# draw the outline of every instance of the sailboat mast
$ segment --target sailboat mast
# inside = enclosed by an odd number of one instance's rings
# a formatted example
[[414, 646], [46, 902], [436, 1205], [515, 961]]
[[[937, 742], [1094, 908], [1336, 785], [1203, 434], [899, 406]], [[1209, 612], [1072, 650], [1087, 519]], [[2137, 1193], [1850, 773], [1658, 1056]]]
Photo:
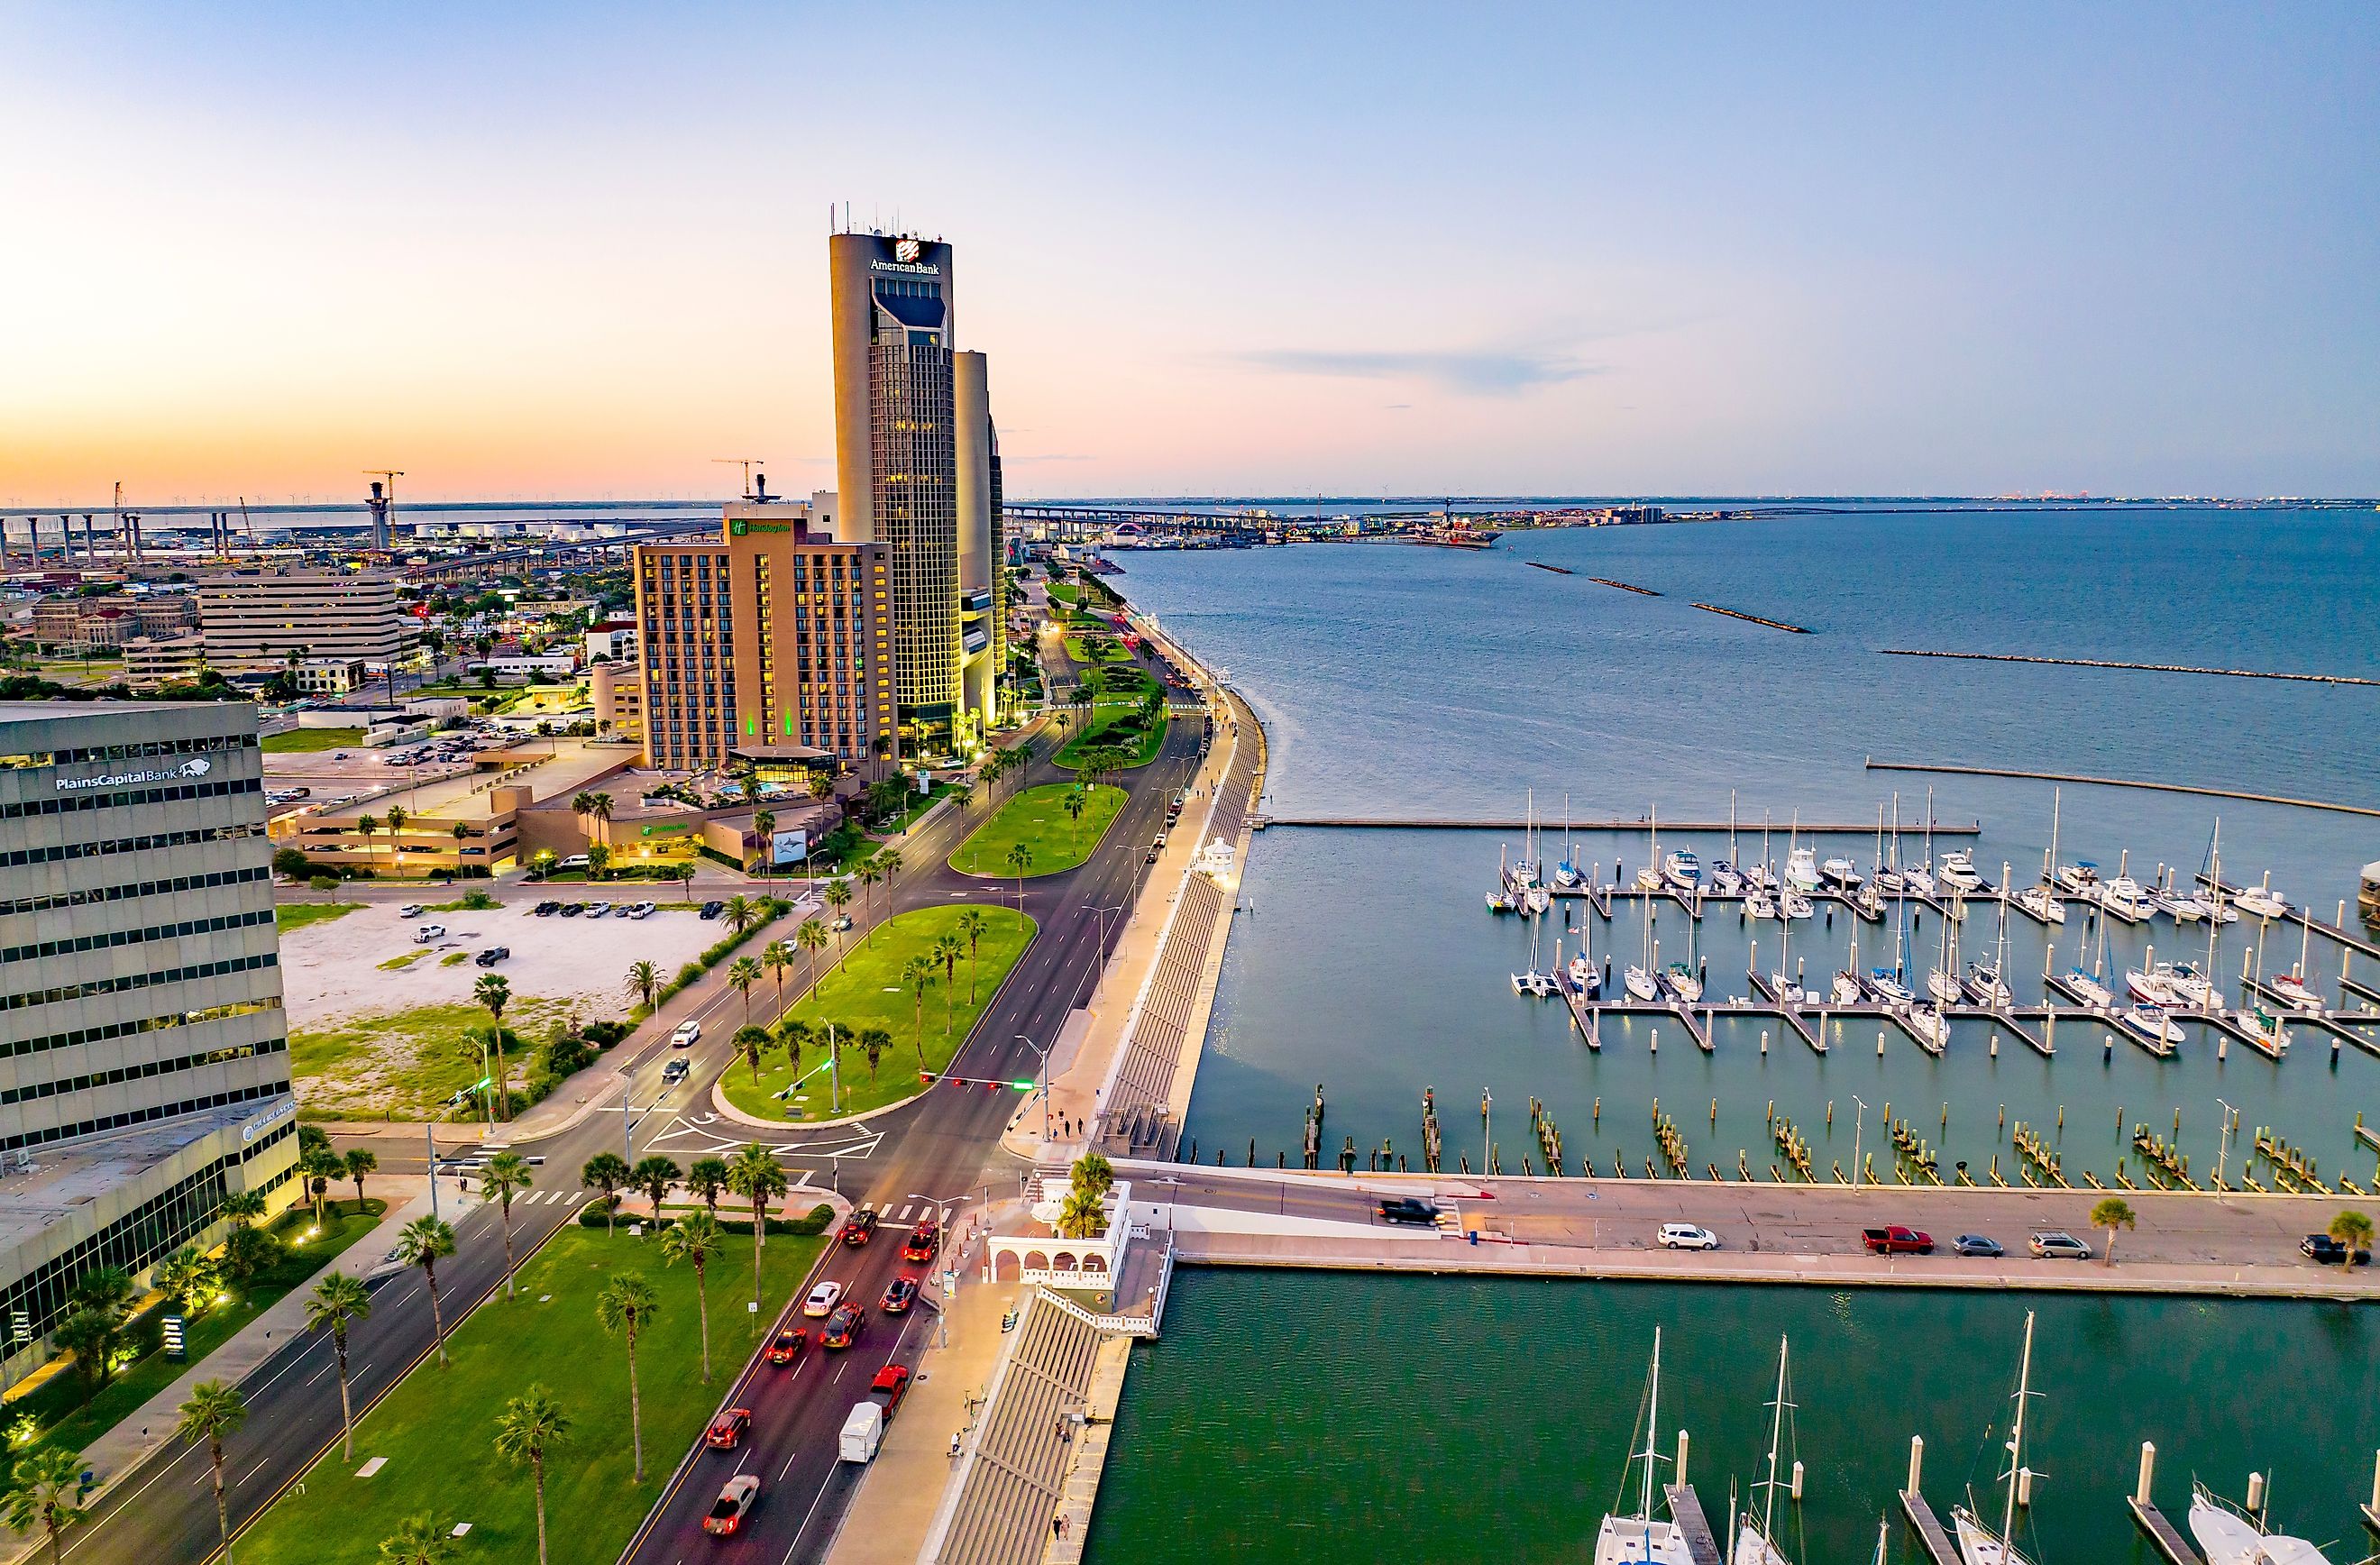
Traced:
[[1776, 1396], [1773, 1405], [1772, 1434], [1768, 1454], [1767, 1493], [1764, 1501], [1762, 1534], [1764, 1541], [1774, 1547], [1773, 1515], [1775, 1492], [1778, 1486], [1778, 1469], [1782, 1417], [1785, 1402], [1789, 1339], [1780, 1337], [1780, 1351]]
[[1658, 1460], [1658, 1415], [1661, 1328], [1657, 1326], [1649, 1384], [1645, 1459], [1639, 1519], [1649, 1527], [1652, 1514], [1655, 1465]]
[[2005, 1549], [2010, 1546], [2022, 1455], [2025, 1406], [2029, 1394], [2030, 1354], [2033, 1344], [2034, 1316], [2029, 1311], [2026, 1319], [2017, 1403], [2010, 1443], [2010, 1465], [2007, 1479], [2003, 1525], [2000, 1540]]

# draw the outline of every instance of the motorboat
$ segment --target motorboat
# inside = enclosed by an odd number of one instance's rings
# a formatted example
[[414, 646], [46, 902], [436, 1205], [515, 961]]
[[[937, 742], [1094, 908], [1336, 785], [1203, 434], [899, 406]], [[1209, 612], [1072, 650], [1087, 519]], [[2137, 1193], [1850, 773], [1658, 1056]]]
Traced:
[[1834, 1005], [1850, 1005], [1858, 1003], [1862, 997], [1862, 989], [1857, 975], [1848, 970], [1839, 970], [1833, 976], [1830, 987], [1830, 999]]
[[1863, 980], [1864, 988], [1877, 1002], [1888, 1005], [1903, 1005], [1914, 1001], [1914, 992], [1888, 968], [1876, 967]]
[[1846, 893], [1855, 891], [1864, 884], [1864, 879], [1857, 870], [1852, 858], [1838, 855], [1829, 857], [1820, 865], [1820, 873], [1827, 883]]
[[1657, 1326], [1645, 1403], [1645, 1445], [1631, 1454], [1627, 1466], [1644, 1463], [1640, 1503], [1634, 1515], [1605, 1515], [1598, 1530], [1592, 1565], [1694, 1565], [1694, 1555], [1683, 1530], [1674, 1522], [1656, 1518], [1653, 1513], [1657, 1467], [1661, 1458], [1658, 1444], [1658, 1412], [1660, 1331]]
[[2166, 889], [2159, 889], [2150, 893], [2150, 901], [2155, 909], [2184, 924], [2201, 921], [2209, 916], [2209, 909], [2195, 896]]
[[1585, 955], [1573, 956], [1566, 970], [1572, 986], [1583, 998], [1592, 1000], [1599, 993], [1601, 979], [1599, 972]]
[[2168, 978], [2172, 964], [2157, 964], [2146, 970], [2128, 969], [2125, 974], [2125, 987], [2133, 998], [2143, 1003], [2161, 1006], [2178, 1003]]
[[2190, 964], [2155, 963], [2145, 972], [2128, 970], [2126, 976], [2127, 988], [2141, 1001], [2171, 1008], [2211, 1010], [2219, 1005], [2219, 995], [2215, 985]]
[[2042, 922], [2062, 926], [2066, 920], [2066, 910], [2062, 898], [2048, 885], [2035, 885], [2020, 893], [2016, 901], [2023, 910]]
[[2241, 1010], [2234, 1018], [2235, 1024], [2269, 1052], [2277, 1054], [2286, 1051], [2289, 1038], [2278, 1015], [2259, 1005]]
[[2070, 893], [2095, 901], [2099, 878], [2097, 866], [2094, 861], [2079, 860], [2074, 863], [2059, 867], [2056, 872], [2055, 878], [2059, 887]]
[[1940, 1054], [1947, 1046], [1949, 1036], [1949, 1025], [1937, 1007], [1928, 1003], [1919, 1003], [1912, 1007], [1906, 1018], [1909, 1025], [1930, 1052]]
[[2325, 1555], [2314, 1544], [2297, 1537], [2267, 1533], [2254, 1522], [2228, 1508], [2200, 1486], [2193, 1485], [2193, 1498], [2188, 1516], [2189, 1528], [2209, 1565], [2330, 1565]]
[[1778, 916], [1778, 908], [1767, 892], [1756, 889], [1750, 892], [1744, 901], [1743, 909], [1747, 917], [1755, 919], [1770, 919]]
[[1712, 890], [1717, 893], [1725, 896], [1739, 895], [1744, 887], [1744, 878], [1729, 859], [1715, 859], [1708, 867], [1708, 875]]
[[2095, 1009], [2105, 1009], [2112, 1005], [2114, 999], [2112, 991], [2093, 974], [2078, 966], [2062, 975], [2062, 981], [2070, 993], [2085, 1006]]
[[1765, 864], [1743, 866], [1741, 872], [1745, 885], [1752, 890], [1772, 892], [1778, 889], [1779, 881], [1774, 872]]
[[2271, 890], [2268, 880], [2261, 886], [2243, 888], [2233, 896], [2232, 902], [2240, 910], [2261, 918], [2275, 919], [2287, 916], [2291, 910], [2289, 904], [2284, 897]]
[[1961, 892], [1972, 892], [1983, 888], [1985, 882], [1973, 867], [1969, 850], [1960, 849], [1945, 853], [1939, 860], [1939, 879], [1943, 884]]
[[2013, 1003], [2012, 991], [1998, 969], [1994, 964], [1982, 962], [1970, 962], [1966, 968], [1963, 986], [1968, 995], [1976, 1004], [1991, 1007], [2004, 1007]]
[[2129, 876], [2119, 875], [2099, 884], [2096, 900], [2107, 913], [2129, 921], [2137, 921], [2148, 916], [2154, 909], [2140, 885]]
[[2319, 1012], [2326, 1008], [2323, 997], [2295, 970], [2265, 981], [2265, 988], [2287, 1003], [2298, 1009]]
[[1662, 867], [1663, 880], [1671, 888], [1690, 897], [1701, 890], [1703, 880], [1702, 866], [1696, 855], [1688, 850], [1674, 850], [1665, 856]]
[[1789, 888], [1781, 893], [1780, 906], [1783, 916], [1789, 919], [1811, 918], [1815, 910], [1810, 899], [1798, 891]]
[[2162, 1006], [2145, 1003], [2133, 1006], [2121, 1013], [2119, 1019], [2122, 1025], [2138, 1036], [2159, 1047], [2170, 1047], [2183, 1043], [2186, 1036], [2179, 1025], [2171, 1021]]
[[1662, 985], [1679, 1003], [1691, 1004], [1700, 1001], [1704, 991], [1703, 982], [1684, 962], [1670, 962], [1659, 976]]
[[1796, 846], [1790, 851], [1785, 870], [1785, 881], [1791, 889], [1806, 893], [1819, 890], [1822, 883], [1814, 849]]

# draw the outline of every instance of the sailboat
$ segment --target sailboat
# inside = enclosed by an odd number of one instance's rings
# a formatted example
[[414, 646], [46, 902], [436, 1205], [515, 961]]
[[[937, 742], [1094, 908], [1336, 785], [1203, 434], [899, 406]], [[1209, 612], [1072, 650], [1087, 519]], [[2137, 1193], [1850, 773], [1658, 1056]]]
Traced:
[[2045, 923], [2061, 925], [2065, 922], [2065, 907], [2052, 882], [2055, 870], [2062, 805], [2062, 790], [2054, 790], [2052, 840], [2045, 855], [2042, 883], [2026, 889], [2019, 897], [2019, 904], [2029, 915]]
[[1568, 977], [1573, 988], [1583, 999], [1591, 1000], [1597, 998], [1600, 991], [1601, 977], [1594, 965], [1589, 951], [1591, 920], [1581, 926], [1580, 950], [1568, 965]]
[[1901, 871], [1906, 890], [1922, 897], [1931, 897], [1935, 891], [1935, 882], [1931, 868], [1933, 858], [1933, 788], [1927, 789], [1924, 857], [1921, 862], [1904, 866]]
[[2008, 866], [2004, 866], [2000, 891], [1998, 932], [1993, 961], [1987, 965], [1978, 961], [1967, 964], [1963, 981], [1966, 991], [1976, 1004], [1990, 1007], [2003, 1007], [2013, 1003], [2012, 992], [2005, 978], [2005, 953], [2009, 899], [2007, 895]]
[[1829, 993], [1833, 1003], [1837, 1005], [1857, 1004], [1863, 994], [1858, 976], [1858, 925], [1853, 923], [1849, 964], [1846, 968], [1836, 971], [1832, 977]]
[[1880, 839], [1878, 846], [1878, 863], [1872, 880], [1878, 892], [1898, 894], [1907, 889], [1906, 881], [1899, 865], [1898, 853], [1900, 831], [1898, 811], [1898, 795], [1895, 791], [1891, 804], [1892, 819], [1890, 849], [1887, 850]]
[[1926, 978], [1926, 990], [1937, 1003], [1959, 1003], [1963, 997], [1958, 978], [1959, 954], [1956, 941], [1960, 920], [1947, 917], [1940, 921], [1942, 928], [1936, 965]]
[[[1510, 975], [1514, 993], [1541, 998], [1552, 995], [1556, 990], [1550, 973], [1538, 969], [1537, 961], [1541, 940], [1541, 928], [1533, 931], [1532, 945], [1532, 965], [1528, 972]], [[1555, 967], [1560, 967], [1559, 945], [1560, 938], [1557, 935]]]
[[1569, 797], [1566, 794], [1564, 797], [1564, 841], [1563, 856], [1554, 872], [1554, 882], [1557, 887], [1567, 890], [1577, 888], [1584, 878], [1572, 861], [1572, 835], [1570, 824]]
[[1645, 1445], [1630, 1456], [1630, 1466], [1639, 1460], [1645, 1463], [1638, 1511], [1633, 1515], [1606, 1515], [1598, 1530], [1593, 1565], [1694, 1565], [1685, 1534], [1674, 1522], [1657, 1519], [1653, 1514], [1657, 1465], [1661, 1459], [1658, 1450], [1658, 1399], [1660, 1359], [1660, 1328], [1657, 1326], [1648, 1383]]
[[1638, 890], [1649, 892], [1660, 891], [1662, 883], [1658, 831], [1658, 806], [1647, 811], [1650, 827], [1650, 840], [1646, 862], [1634, 878], [1634, 885]]
[[2189, 1526], [2209, 1565], [2330, 1565], [2326, 1556], [2313, 1543], [2296, 1537], [2267, 1533], [2257, 1523], [2225, 1504], [2201, 1485], [2193, 1484], [2192, 1502], [2188, 1516]]
[[1780, 1480], [1779, 1472], [1783, 1412], [1791, 1405], [1787, 1400], [1789, 1340], [1781, 1338], [1776, 1394], [1772, 1403], [1772, 1429], [1765, 1477], [1755, 1487], [1763, 1491], [1759, 1519], [1755, 1522], [1748, 1510], [1738, 1522], [1729, 1559], [1730, 1565], [1792, 1565], [1777, 1544], [1774, 1503], [1779, 1487], [1790, 1487], [1790, 1480]]
[[2266, 981], [2265, 988], [2287, 1003], [2298, 1009], [2319, 1012], [2325, 1009], [2325, 1000], [2305, 977], [2309, 971], [2311, 926], [2310, 916], [2301, 914], [2302, 933], [2300, 963], [2286, 975], [2278, 975]]
[[2022, 1462], [2026, 1401], [2033, 1394], [2029, 1388], [2030, 1360], [2034, 1324], [2034, 1316], [2029, 1311], [2026, 1317], [2019, 1388], [2015, 1396], [2016, 1408], [2011, 1435], [2006, 1448], [2009, 1457], [2002, 1520], [1997, 1533], [1966, 1505], [1952, 1508], [1953, 1529], [1962, 1565], [2028, 1565], [2027, 1559], [2016, 1550], [2012, 1539]]
[[2101, 920], [2097, 931], [2098, 950], [2092, 968], [2086, 971], [2079, 962], [2063, 976], [2064, 986], [2082, 1003], [2092, 1009], [2105, 1010], [2113, 1005], [2114, 992], [2102, 981], [2105, 961], [2106, 922]]
[[1629, 965], [1624, 974], [1624, 987], [1627, 993], [1638, 1001], [1649, 1002], [1659, 1000], [1659, 989], [1655, 975], [1651, 932], [1652, 920], [1650, 904], [1644, 907], [1645, 916], [1642, 926], [1644, 949], [1641, 964]]

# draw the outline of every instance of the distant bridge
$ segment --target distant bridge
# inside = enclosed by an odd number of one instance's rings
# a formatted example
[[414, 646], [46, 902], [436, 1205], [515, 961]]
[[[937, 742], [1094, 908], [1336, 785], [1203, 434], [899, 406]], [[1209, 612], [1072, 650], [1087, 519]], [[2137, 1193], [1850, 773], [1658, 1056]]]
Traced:
[[1288, 518], [1264, 517], [1251, 512], [1206, 512], [1148, 507], [1076, 505], [1062, 503], [1009, 503], [1002, 505], [1008, 522], [1024, 529], [1038, 529], [1035, 536], [1080, 538], [1108, 534], [1127, 527], [1141, 532], [1183, 533], [1254, 537], [1292, 525]]

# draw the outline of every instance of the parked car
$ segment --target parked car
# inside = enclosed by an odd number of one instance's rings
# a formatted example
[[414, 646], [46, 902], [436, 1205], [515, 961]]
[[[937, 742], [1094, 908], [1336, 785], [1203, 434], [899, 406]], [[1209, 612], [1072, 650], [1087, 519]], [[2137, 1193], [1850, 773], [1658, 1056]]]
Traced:
[[759, 1477], [747, 1474], [731, 1478], [723, 1486], [720, 1496], [703, 1520], [702, 1528], [708, 1534], [723, 1536], [734, 1535], [757, 1499], [760, 1487]]
[[2087, 1244], [2062, 1231], [2046, 1231], [2032, 1234], [2029, 1241], [2030, 1252], [2034, 1257], [2089, 1260], [2095, 1253]]
[[846, 1304], [838, 1308], [822, 1330], [820, 1340], [822, 1348], [832, 1351], [846, 1350], [853, 1345], [864, 1326], [866, 1312], [856, 1305]]
[[811, 1317], [821, 1318], [829, 1316], [842, 1299], [844, 1290], [843, 1282], [829, 1280], [818, 1283], [807, 1297], [804, 1307], [804, 1314]]
[[766, 1354], [769, 1364], [781, 1366], [795, 1364], [805, 1353], [808, 1338], [807, 1330], [790, 1328], [779, 1331], [772, 1340]]
[[862, 1206], [855, 1210], [841, 1228], [839, 1238], [844, 1245], [856, 1248], [867, 1245], [880, 1220], [880, 1215], [872, 1206]]
[[1889, 1255], [1904, 1253], [1930, 1255], [1935, 1247], [1930, 1233], [1900, 1225], [1889, 1225], [1885, 1227], [1863, 1228], [1862, 1234], [1864, 1245], [1872, 1254]]
[[482, 950], [475, 958], [476, 964], [483, 967], [492, 967], [508, 959], [511, 954], [508, 947], [498, 945]]
[[706, 1436], [706, 1443], [713, 1449], [733, 1450], [749, 1430], [753, 1418], [748, 1408], [736, 1407], [723, 1410], [712, 1420]]
[[551, 916], [559, 912], [561, 904], [558, 901], [547, 900], [537, 904], [532, 910], [534, 916], [541, 917]]
[[445, 937], [447, 931], [443, 926], [435, 924], [426, 924], [417, 928], [413, 939], [416, 944], [428, 944]]
[[587, 904], [585, 907], [586, 916], [595, 919], [607, 916], [612, 910], [613, 904], [607, 900], [600, 900]]
[[1153, 864], [1158, 862], [1161, 854], [1161, 845], [1153, 843], [1146, 851], [1145, 857], [1145, 863]]
[[888, 1365], [879, 1370], [870, 1384], [868, 1398], [880, 1407], [888, 1419], [904, 1397], [910, 1383], [912, 1372], [907, 1366]]
[[2367, 1265], [2371, 1258], [2369, 1251], [2359, 1249], [2352, 1252], [2351, 1259], [2347, 1246], [2327, 1233], [2312, 1233], [2301, 1240], [2301, 1253], [2320, 1264]]
[[587, 854], [577, 854], [563, 858], [554, 867], [561, 870], [585, 870], [590, 867], [590, 859]]
[[714, 900], [704, 903], [699, 910], [699, 917], [705, 920], [714, 920], [721, 916], [724, 908], [724, 902]]
[[658, 908], [658, 904], [650, 901], [644, 901], [624, 909], [624, 916], [632, 919], [641, 920], [652, 915]]
[[585, 912], [585, 904], [578, 902], [570, 902], [563, 904], [559, 910], [560, 916], [566, 918], [578, 916]]
[[1662, 1247], [1672, 1249], [1714, 1250], [1719, 1247], [1719, 1238], [1711, 1231], [1694, 1224], [1671, 1223], [1661, 1225], [1657, 1241]]
[[410, 919], [421, 917], [425, 911], [423, 904], [407, 904], [398, 909], [398, 915], [401, 919]]
[[1964, 1256], [2000, 1257], [2004, 1253], [2002, 1246], [1995, 1240], [1980, 1234], [1961, 1234], [1953, 1241], [1956, 1254]]
[[688, 1049], [700, 1038], [700, 1027], [698, 1022], [689, 1019], [677, 1025], [671, 1037], [671, 1047], [674, 1049]]
[[1435, 1225], [1439, 1216], [1439, 1208], [1432, 1203], [1416, 1196], [1383, 1198], [1378, 1203], [1378, 1214], [1385, 1221], [1420, 1225]]

